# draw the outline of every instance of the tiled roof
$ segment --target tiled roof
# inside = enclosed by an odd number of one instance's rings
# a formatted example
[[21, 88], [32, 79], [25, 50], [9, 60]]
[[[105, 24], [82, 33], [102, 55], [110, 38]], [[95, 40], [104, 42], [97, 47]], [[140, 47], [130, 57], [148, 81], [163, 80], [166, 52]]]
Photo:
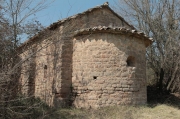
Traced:
[[96, 26], [98, 27], [87, 28], [78, 30], [74, 32], [74, 36], [76, 36], [86, 34], [90, 34], [98, 32], [104, 32], [118, 34], [133, 35], [131, 36], [140, 37], [142, 39], [146, 40], [147, 44], [145, 45], [148, 46], [153, 42], [153, 39], [149, 37], [142, 32], [135, 30], [131, 30], [124, 27], [112, 27], [100, 26]]

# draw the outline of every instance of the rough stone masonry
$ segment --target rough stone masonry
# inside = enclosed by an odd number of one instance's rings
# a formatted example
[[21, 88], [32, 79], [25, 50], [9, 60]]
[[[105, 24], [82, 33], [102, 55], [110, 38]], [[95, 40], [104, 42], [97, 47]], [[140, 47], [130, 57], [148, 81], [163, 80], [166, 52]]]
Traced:
[[52, 106], [57, 106], [74, 105], [75, 107], [92, 108], [125, 104], [145, 104], [147, 99], [146, 92], [146, 65], [145, 56], [146, 48], [152, 43], [152, 39], [148, 37], [143, 33], [138, 31], [110, 8], [107, 3], [100, 6], [95, 7], [84, 12], [53, 23], [48, 27], [24, 43], [19, 48], [19, 56], [22, 62], [21, 69], [21, 75], [19, 79], [21, 89], [23, 94], [27, 96], [33, 96], [38, 97], [49, 105]]

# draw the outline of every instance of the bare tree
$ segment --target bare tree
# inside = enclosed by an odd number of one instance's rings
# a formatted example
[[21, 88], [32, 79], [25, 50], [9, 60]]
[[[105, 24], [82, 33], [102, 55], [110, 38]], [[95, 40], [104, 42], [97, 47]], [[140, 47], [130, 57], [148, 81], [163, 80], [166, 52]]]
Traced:
[[179, 35], [180, 29], [180, 1], [178, 0], [124, 0], [119, 0], [119, 4], [120, 3], [118, 7], [120, 11], [120, 14], [130, 21], [136, 28], [143, 31], [148, 35], [154, 39], [154, 43], [148, 48], [147, 53], [147, 63], [149, 68], [153, 69], [154, 73], [156, 76], [157, 83], [158, 88], [162, 91], [163, 89], [168, 90], [173, 92], [179, 90], [179, 81], [180, 60], [180, 56], [179, 52], [180, 48], [180, 33]]
[[[32, 113], [33, 109], [38, 107], [42, 103], [36, 104], [38, 103], [32, 104], [37, 101], [35, 100], [31, 100], [31, 97], [27, 97], [25, 98], [20, 96], [19, 88], [17, 83], [18, 79], [18, 75], [19, 69], [17, 66], [19, 61], [17, 51], [16, 51], [22, 39], [22, 37], [25, 33], [29, 38], [40, 30], [44, 28], [43, 27], [38, 21], [34, 20], [32, 20], [37, 12], [41, 11], [46, 8], [48, 7], [49, 3], [53, 2], [53, 0], [49, 1], [50, 0], [38, 0], [40, 1], [32, 0], [0, 0], [0, 51], [1, 49], [0, 56], [0, 118], [6, 118], [4, 119], [13, 118], [24, 118], [28, 115]], [[16, 66], [16, 68], [13, 67]]]
[[[41, 0], [37, 2], [38, 1], [32, 0], [6, 0], [3, 5], [4, 5], [4, 9], [2, 9], [6, 12], [6, 16], [9, 21], [10, 25], [12, 29], [13, 33], [12, 39], [14, 43], [14, 47], [17, 47], [19, 41], [21, 37], [20, 35], [24, 33], [26, 33], [26, 24], [27, 24], [31, 21], [33, 21], [37, 23], [37, 21], [36, 20], [32, 20], [37, 12], [39, 12], [46, 8], [47, 8], [48, 4], [54, 0], [51, 0], [49, 3], [48, 0]], [[34, 22], [30, 22], [32, 23]]]

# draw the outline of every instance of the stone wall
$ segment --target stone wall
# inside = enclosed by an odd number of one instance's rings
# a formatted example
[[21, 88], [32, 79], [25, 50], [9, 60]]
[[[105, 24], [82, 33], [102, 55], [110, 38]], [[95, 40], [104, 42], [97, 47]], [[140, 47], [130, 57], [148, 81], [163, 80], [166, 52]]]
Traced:
[[[73, 75], [72, 81], [75, 97], [74, 105], [77, 107], [83, 107], [88, 108], [90, 107], [95, 108], [103, 106], [109, 106], [123, 104], [142, 104], [146, 103], [146, 87], [145, 64], [146, 66], [145, 59], [145, 50], [146, 48], [144, 44], [141, 40], [128, 36], [114, 34], [108, 33], [96, 33], [98, 34], [85, 35], [74, 38], [73, 43], [74, 41], [73, 66]], [[133, 61], [128, 61], [129, 63], [127, 65], [127, 59]], [[127, 57], [132, 56], [129, 58]]]
[[38, 40], [30, 45], [26, 46], [28, 47], [23, 47], [22, 51], [19, 56], [21, 57], [22, 63], [22, 67], [21, 74], [20, 78], [22, 94], [24, 95], [33, 96], [37, 97], [41, 99], [49, 105], [51, 106], [64, 105], [66, 102], [67, 98], [69, 98], [71, 90], [70, 88], [72, 83], [71, 84], [72, 64], [72, 40], [68, 40], [71, 38], [63, 37], [62, 39], [62, 27], [58, 29], [52, 34], [49, 34], [49, 36], [44, 36], [40, 38], [43, 40]]
[[[55, 46], [52, 40], [47, 38], [41, 42], [36, 42], [36, 44], [32, 44], [29, 48], [28, 46], [27, 49], [23, 49], [23, 51], [20, 55], [22, 61], [20, 83], [21, 81], [21, 86], [22, 94], [25, 95], [38, 97], [50, 105], [53, 105], [54, 99], [53, 85], [53, 81], [56, 75], [54, 71], [54, 64], [53, 64], [56, 57], [55, 52]], [[57, 66], [62, 63], [61, 62], [55, 65]], [[59, 46], [57, 47], [61, 48], [61, 46]]]

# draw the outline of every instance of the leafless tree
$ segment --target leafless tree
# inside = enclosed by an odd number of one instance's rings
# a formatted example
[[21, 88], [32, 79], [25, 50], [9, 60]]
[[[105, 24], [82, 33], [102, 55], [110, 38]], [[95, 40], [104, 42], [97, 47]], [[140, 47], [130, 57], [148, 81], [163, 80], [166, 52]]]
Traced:
[[178, 0], [118, 0], [119, 2], [118, 9], [120, 14], [128, 20], [132, 24], [138, 29], [145, 32], [148, 35], [154, 39], [154, 43], [147, 49], [147, 65], [152, 69], [153, 69], [156, 79], [158, 88], [162, 91], [163, 89], [168, 90], [174, 92], [179, 90], [179, 86], [180, 80], [179, 81], [180, 59], [180, 52], [179, 54], [180, 46], [180, 11], [180, 1]]
[[[18, 72], [19, 70], [17, 66], [19, 61], [18, 60], [17, 48], [19, 45], [22, 39], [22, 35], [25, 34], [30, 37], [36, 33], [38, 31], [43, 29], [43, 27], [38, 21], [34, 20], [32, 22], [31, 18], [33, 18], [37, 12], [41, 11], [46, 8], [48, 7], [49, 3], [53, 2], [53, 0], [49, 1], [50, 0], [38, 0], [40, 1], [32, 0], [0, 0], [0, 51], [0, 104], [0, 118], [23, 118], [31, 113], [32, 113], [32, 109], [36, 107], [37, 109], [37, 102], [35, 105], [31, 102], [30, 97], [25, 98], [19, 96], [18, 82]], [[31, 112], [27, 111], [31, 110]], [[16, 68], [13, 67], [16, 66]]]

